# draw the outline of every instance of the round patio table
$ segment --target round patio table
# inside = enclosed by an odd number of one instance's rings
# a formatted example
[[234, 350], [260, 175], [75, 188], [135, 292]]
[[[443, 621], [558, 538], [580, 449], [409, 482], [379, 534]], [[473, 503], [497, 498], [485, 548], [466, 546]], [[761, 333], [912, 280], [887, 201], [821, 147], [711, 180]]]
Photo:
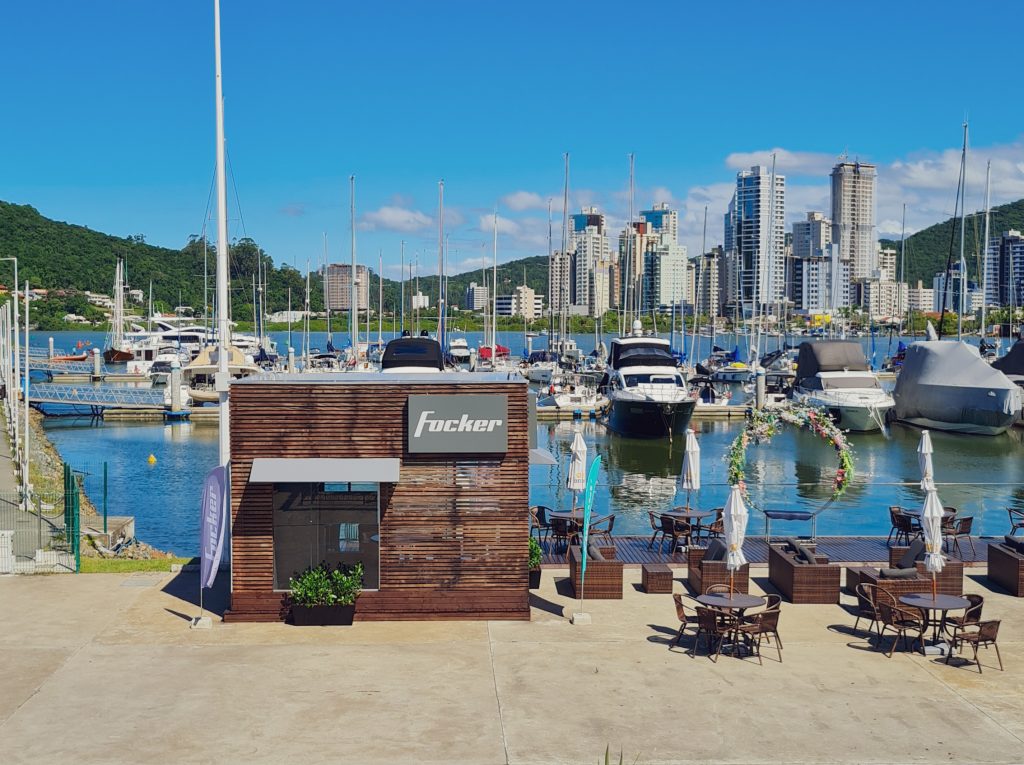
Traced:
[[691, 519], [700, 519], [714, 514], [715, 510], [699, 510], [691, 508], [677, 507], [672, 509], [661, 514], [673, 517]]
[[932, 595], [924, 593], [914, 593], [905, 595], [899, 597], [900, 603], [920, 610], [924, 612], [932, 612], [937, 611], [941, 612], [940, 618], [936, 620], [927, 615], [926, 619], [933, 627], [932, 642], [938, 642], [940, 630], [945, 625], [946, 615], [949, 610], [959, 610], [968, 608], [972, 604], [969, 600], [962, 597], [943, 594]]
[[694, 599], [701, 604], [718, 608], [729, 609], [734, 609], [738, 611], [741, 616], [745, 609], [764, 605], [766, 602], [764, 598], [742, 593], [732, 593], [730, 594], [722, 593], [720, 594], [707, 594], [698, 596]]

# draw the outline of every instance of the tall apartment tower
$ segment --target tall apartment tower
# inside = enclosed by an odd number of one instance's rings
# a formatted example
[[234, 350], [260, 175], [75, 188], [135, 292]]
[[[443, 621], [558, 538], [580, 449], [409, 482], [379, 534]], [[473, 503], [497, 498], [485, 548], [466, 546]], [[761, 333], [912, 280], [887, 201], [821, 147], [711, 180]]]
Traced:
[[591, 309], [594, 290], [593, 277], [598, 263], [610, 259], [609, 245], [606, 231], [605, 218], [595, 206], [582, 209], [580, 214], [572, 215], [570, 221], [570, 248], [575, 253], [574, 296], [572, 304], [586, 307], [588, 312], [592, 313]]
[[489, 291], [487, 286], [480, 286], [475, 282], [471, 282], [465, 291], [465, 310], [474, 311], [483, 310], [489, 306]]
[[[326, 270], [328, 302], [331, 311], [346, 311], [351, 309], [351, 283], [352, 266], [348, 264], [328, 264]], [[361, 311], [367, 310], [369, 303], [369, 272], [367, 266], [356, 265], [357, 291], [357, 309]]]
[[726, 231], [725, 240], [732, 245], [738, 276], [738, 299], [742, 304], [745, 313], [752, 314], [763, 305], [773, 305], [784, 299], [785, 289], [785, 176], [778, 174], [774, 175], [774, 190], [770, 168], [763, 166], [754, 166], [749, 170], [739, 171], [736, 180], [736, 191], [726, 219], [727, 226], [732, 223], [732, 231]]
[[1010, 230], [997, 237], [992, 237], [988, 244], [984, 263], [985, 289], [985, 300], [987, 305], [1009, 306], [1020, 307], [1024, 302], [1024, 237], [1020, 231]]
[[560, 313], [573, 303], [574, 282], [573, 275], [573, 258], [571, 254], [559, 251], [555, 251], [552, 256], [550, 279], [550, 303], [553, 313]]
[[719, 266], [722, 255], [722, 248], [716, 246], [712, 251], [694, 259], [694, 270], [693, 274], [695, 311], [699, 315], [707, 316], [713, 319], [721, 314], [721, 305], [722, 292], [719, 287]]
[[645, 210], [640, 213], [640, 218], [651, 226], [651, 233], [658, 236], [667, 235], [672, 243], [678, 242], [678, 211], [670, 209], [667, 203], [659, 203], [653, 205], [651, 210]]
[[648, 249], [643, 258], [643, 269], [642, 310], [648, 312], [684, 302], [687, 294], [686, 272], [687, 264], [687, 248], [676, 243], [666, 233], [659, 236], [659, 241]]
[[841, 162], [834, 166], [831, 175], [831, 200], [832, 242], [838, 244], [840, 260], [849, 265], [851, 280], [868, 279], [876, 267], [875, 212], [876, 181], [877, 177], [875, 165], [856, 162]]

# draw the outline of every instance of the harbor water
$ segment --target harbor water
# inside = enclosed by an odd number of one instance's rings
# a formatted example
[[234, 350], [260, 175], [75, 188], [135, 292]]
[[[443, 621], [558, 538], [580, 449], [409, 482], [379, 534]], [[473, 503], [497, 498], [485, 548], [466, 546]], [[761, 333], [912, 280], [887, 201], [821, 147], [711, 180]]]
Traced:
[[[103, 464], [107, 464], [107, 504], [110, 515], [135, 515], [138, 538], [159, 548], [190, 556], [198, 551], [200, 486], [205, 473], [218, 462], [216, 425], [183, 423], [98, 422], [87, 418], [56, 418], [45, 421], [47, 434], [66, 462], [85, 473], [84, 488], [98, 509], [103, 505]], [[810, 433], [784, 425], [770, 443], [748, 447], [747, 483], [752, 503], [749, 532], [755, 535], [764, 529], [763, 510], [802, 510], [818, 512], [818, 534], [887, 535], [889, 505], [919, 506], [923, 503], [916, 449], [921, 432], [916, 429], [893, 424], [888, 434], [850, 434], [857, 474], [845, 494], [835, 502], [829, 501], [837, 463], [835, 450]], [[615, 514], [615, 534], [650, 534], [648, 512], [661, 512], [686, 502], [686, 493], [678, 488], [685, 441], [645, 441], [620, 438], [595, 421], [542, 422], [538, 426], [538, 445], [550, 450], [559, 464], [530, 467], [530, 503], [566, 510], [573, 498], [564, 485], [573, 435], [581, 431], [590, 456], [601, 455], [602, 463], [594, 512]], [[998, 437], [967, 436], [933, 432], [935, 474], [942, 503], [974, 517], [974, 534], [1001, 535], [1008, 529], [1006, 507], [1024, 508], [1024, 446], [1020, 429]], [[728, 491], [725, 453], [743, 426], [742, 419], [693, 421], [701, 451], [702, 487], [691, 499], [691, 504], [706, 509], [723, 506]], [[54, 333], [56, 347], [69, 349], [80, 339], [102, 344], [102, 333]], [[777, 523], [772, 533], [808, 533], [807, 523]], [[498, 337], [517, 354], [523, 349], [522, 334]], [[593, 349], [593, 336], [576, 338], [582, 350]], [[310, 341], [324, 348], [327, 340], [321, 332]], [[287, 337], [275, 332], [281, 350], [286, 347]], [[479, 334], [466, 333], [471, 345], [479, 343]], [[533, 340], [538, 350], [546, 338]]]

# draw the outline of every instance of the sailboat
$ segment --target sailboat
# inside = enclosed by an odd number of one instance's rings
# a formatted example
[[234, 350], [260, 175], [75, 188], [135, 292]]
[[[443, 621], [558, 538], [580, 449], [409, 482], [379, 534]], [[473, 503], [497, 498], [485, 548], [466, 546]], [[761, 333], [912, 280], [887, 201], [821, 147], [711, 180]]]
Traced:
[[113, 295], [113, 309], [111, 317], [111, 329], [103, 355], [105, 363], [125, 363], [132, 360], [134, 356], [130, 346], [125, 337], [125, 324], [124, 301], [125, 284], [124, 277], [124, 257], [118, 254], [115, 270], [115, 277]]

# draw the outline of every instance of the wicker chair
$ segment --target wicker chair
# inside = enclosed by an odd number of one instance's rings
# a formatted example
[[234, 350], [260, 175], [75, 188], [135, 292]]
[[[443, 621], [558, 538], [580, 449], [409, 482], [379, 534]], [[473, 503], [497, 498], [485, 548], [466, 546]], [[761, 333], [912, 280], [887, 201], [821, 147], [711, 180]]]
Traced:
[[[982, 672], [982, 667], [978, 655], [978, 648], [982, 646], [986, 648], [990, 645], [995, 648], [1000, 670], [1004, 670], [997, 643], [998, 632], [1000, 624], [999, 620], [992, 620], [979, 623], [970, 628], [960, 632], [952, 638], [952, 649], [956, 650], [966, 643], [973, 648], [973, 660], [977, 665], [980, 674]], [[948, 664], [953, 651], [946, 656], [946, 663]]]
[[960, 546], [960, 539], [966, 538], [970, 545], [972, 556], [972, 560], [975, 556], [975, 548], [971, 537], [973, 517], [969, 516], [955, 519], [948, 527], [943, 528], [943, 541], [945, 545], [951, 539], [953, 543], [953, 547], [957, 555], [962, 557], [962, 552]]
[[566, 518], [555, 517], [550, 519], [550, 535], [557, 546], [559, 540], [561, 540], [567, 550], [574, 543], [578, 542], [579, 532], [578, 525]]
[[548, 519], [548, 514], [552, 510], [544, 505], [530, 506], [531, 524], [531, 532], [536, 531], [539, 542], [544, 540], [551, 531], [551, 524]]
[[614, 541], [612, 536], [615, 520], [615, 515], [609, 515], [594, 523], [589, 526], [588, 537], [592, 539], [598, 539], [602, 540], [608, 545], [614, 546]]
[[692, 628], [697, 629], [698, 625], [698, 618], [695, 610], [691, 612], [683, 602], [683, 595], [679, 594], [674, 594], [673, 599], [676, 611], [676, 615], [680, 622], [680, 626], [675, 639], [669, 646], [670, 651], [674, 646], [678, 646], [687, 628]]
[[695, 656], [702, 636], [705, 640], [709, 658], [716, 662], [721, 652], [722, 646], [726, 638], [736, 630], [738, 622], [735, 618], [719, 610], [698, 606], [696, 610], [698, 623], [698, 627], [691, 653], [691, 657]]
[[857, 599], [857, 617], [854, 626], [855, 632], [859, 625], [859, 621], [863, 618], [869, 621], [868, 635], [874, 630], [880, 635], [879, 621], [881, 621], [876, 604], [877, 587], [870, 584], [863, 583], [858, 585], [855, 592]]
[[663, 531], [659, 517], [654, 511], [648, 511], [650, 525], [653, 533], [648, 545], [648, 549], [652, 548], [659, 534], [663, 534]]
[[734, 591], [744, 593], [749, 593], [749, 564], [745, 564], [731, 577], [724, 560], [720, 561], [703, 561], [706, 552], [706, 548], [691, 546], [687, 550], [687, 562], [688, 566], [687, 581], [692, 590], [698, 594], [705, 593], [708, 588], [716, 584], [728, 584], [732, 578]]
[[666, 539], [671, 539], [669, 554], [674, 553], [678, 547], [680, 538], [689, 539], [691, 532], [691, 524], [664, 514], [660, 516], [660, 521], [662, 533], [662, 540], [659, 546], [659, 554], [662, 554], [663, 548], [663, 544]]
[[838, 603], [841, 583], [842, 567], [837, 565], [831, 565], [827, 556], [817, 555], [813, 544], [805, 545], [811, 552], [815, 552], [816, 564], [798, 563], [796, 553], [787, 552], [784, 544], [770, 544], [769, 549], [769, 579], [773, 586], [777, 588], [787, 600], [795, 604], [827, 604]]
[[984, 597], [978, 594], [965, 594], [963, 597], [970, 601], [971, 605], [969, 605], [962, 616], [948, 616], [944, 621], [944, 627], [951, 636], [955, 636], [956, 633], [969, 625], [975, 625], [980, 622], [984, 604]]
[[887, 541], [888, 546], [892, 544], [894, 535], [896, 536], [896, 542], [898, 543], [900, 539], [900, 531], [897, 524], [896, 517], [902, 514], [902, 508], [899, 506], [890, 506], [889, 509], [891, 528]]
[[[962, 560], [952, 557], [946, 557], [943, 571], [936, 576], [938, 593], [960, 596], [963, 592], [964, 564]], [[907, 548], [891, 547], [889, 551], [889, 567], [896, 567], [898, 562], [903, 556]], [[920, 579], [927, 580], [929, 591], [932, 575], [926, 569], [923, 561], [914, 561]], [[911, 592], [917, 592], [923, 590], [912, 589], [897, 592], [898, 586], [893, 588], [888, 586], [883, 587], [890, 590], [897, 596]], [[862, 577], [862, 581], [868, 580], [875, 585], [879, 582]], [[900, 580], [881, 580], [888, 582]]]
[[1018, 530], [1024, 529], [1024, 509], [1007, 508], [1011, 527], [1009, 535], [1015, 535]]
[[882, 643], [886, 630], [894, 631], [894, 639], [887, 656], [891, 658], [897, 643], [902, 638], [904, 642], [904, 647], [907, 648], [906, 637], [909, 632], [917, 632], [916, 638], [910, 642], [910, 649], [915, 641], [923, 645], [923, 636], [927, 626], [925, 619], [918, 613], [905, 609], [898, 605], [895, 598], [889, 593], [879, 588], [876, 592], [876, 604], [880, 618], [880, 628], [878, 647], [882, 649]]
[[895, 542], [898, 546], [902, 538], [908, 546], [910, 541], [921, 533], [919, 526], [915, 528], [914, 521], [915, 519], [908, 515], [900, 513], [891, 517], [896, 530]]
[[698, 523], [697, 530], [697, 539], [699, 543], [701, 533], [703, 533], [706, 542], [713, 538], [724, 538], [724, 508], [714, 508], [715, 518], [710, 524], [706, 525]]
[[[584, 595], [590, 599], [623, 599], [623, 562], [614, 558], [608, 558], [602, 561], [591, 559], [587, 561], [585, 582], [583, 580], [581, 569], [582, 553], [578, 544], [569, 547], [568, 559], [570, 570], [570, 582], [575, 596], [580, 598], [581, 586], [585, 589]], [[601, 548], [603, 553], [614, 556], [615, 548]]]
[[737, 633], [753, 643], [759, 664], [763, 665], [761, 654], [761, 642], [767, 639], [770, 643], [774, 637], [779, 662], [782, 662], [781, 650], [782, 644], [778, 634], [778, 623], [781, 611], [777, 604], [775, 608], [769, 608], [744, 618], [737, 628]]

